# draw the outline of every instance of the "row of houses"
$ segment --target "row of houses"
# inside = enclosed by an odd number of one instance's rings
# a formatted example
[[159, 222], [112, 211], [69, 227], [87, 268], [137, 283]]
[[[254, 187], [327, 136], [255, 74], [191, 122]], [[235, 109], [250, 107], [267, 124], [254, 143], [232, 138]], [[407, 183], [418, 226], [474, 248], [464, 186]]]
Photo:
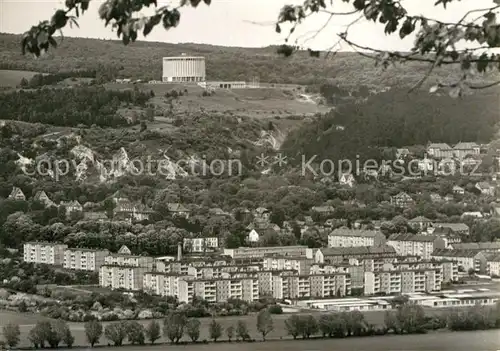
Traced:
[[472, 156], [481, 154], [481, 146], [473, 142], [459, 142], [452, 147], [445, 143], [430, 143], [427, 148], [427, 153], [433, 157], [438, 158], [454, 158], [462, 159], [468, 156]]

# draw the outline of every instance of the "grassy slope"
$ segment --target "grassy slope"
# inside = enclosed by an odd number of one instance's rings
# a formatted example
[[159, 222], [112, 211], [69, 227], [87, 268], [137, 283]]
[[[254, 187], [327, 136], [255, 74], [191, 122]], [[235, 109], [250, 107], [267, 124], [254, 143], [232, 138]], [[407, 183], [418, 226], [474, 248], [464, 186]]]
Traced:
[[28, 71], [8, 70], [0, 70], [0, 87], [14, 87], [18, 85], [24, 77], [28, 80], [32, 78], [37, 72]]
[[[24, 69], [47, 72], [63, 71], [79, 69], [95, 69], [98, 64], [116, 67], [123, 66], [122, 76], [134, 78], [157, 79], [161, 78], [161, 64], [163, 56], [178, 55], [183, 52], [194, 55], [204, 55], [207, 59], [207, 79], [212, 80], [248, 80], [258, 75], [262, 82], [272, 81], [307, 84], [328, 79], [343, 85], [351, 85], [362, 84], [378, 86], [415, 84], [426, 70], [427, 66], [416, 63], [408, 63], [401, 67], [391, 68], [385, 72], [370, 59], [351, 53], [340, 53], [327, 59], [314, 59], [305, 54], [298, 54], [290, 58], [284, 58], [277, 55], [274, 47], [259, 49], [224, 47], [196, 44], [172, 44], [152, 42], [137, 42], [125, 47], [118, 41], [76, 38], [64, 38], [58, 49], [54, 50], [45, 57], [35, 60], [28, 56], [22, 57], [20, 50], [20, 35], [0, 34], [0, 64], [12, 63], [20, 66]], [[435, 73], [444, 78], [456, 72], [450, 66], [439, 70]], [[434, 82], [434, 76], [429, 80]]]

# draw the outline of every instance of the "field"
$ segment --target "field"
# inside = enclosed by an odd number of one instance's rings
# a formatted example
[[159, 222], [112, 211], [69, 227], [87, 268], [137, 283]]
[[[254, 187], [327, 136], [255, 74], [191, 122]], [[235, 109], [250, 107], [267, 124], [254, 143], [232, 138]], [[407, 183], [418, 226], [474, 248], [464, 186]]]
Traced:
[[21, 80], [24, 78], [28, 80], [32, 78], [35, 75], [39, 72], [28, 71], [6, 70], [0, 70], [0, 87], [11, 87], [15, 88], [16, 86], [20, 84]]
[[[29, 346], [29, 342], [27, 338], [29, 331], [38, 320], [47, 320], [40, 316], [29, 314], [24, 314], [13, 312], [8, 312], [0, 311], [0, 326], [10, 322], [19, 324], [21, 329], [21, 346]], [[224, 330], [231, 325], [235, 325], [240, 320], [246, 322], [251, 337], [257, 340], [261, 338], [256, 329], [256, 315], [248, 315], [239, 317], [231, 317], [215, 318], [223, 325]], [[285, 327], [285, 320], [290, 316], [287, 314], [273, 315], [274, 325], [274, 330], [268, 335], [268, 339], [285, 339], [289, 337], [286, 332]], [[86, 342], [83, 323], [69, 323], [70, 327], [75, 338], [75, 345], [86, 345]], [[377, 325], [383, 325], [385, 311], [371, 311], [364, 313], [367, 322]], [[200, 340], [209, 339], [208, 327], [211, 320], [210, 318], [201, 318], [201, 331]], [[442, 310], [430, 310], [426, 313], [430, 315], [442, 313]], [[107, 345], [107, 340], [103, 337], [100, 344]], [[139, 321], [146, 326], [150, 321]], [[167, 342], [162, 337], [158, 342]], [[317, 316], [321, 313], [315, 312], [313, 314]], [[104, 326], [111, 322], [103, 322]], [[226, 339], [225, 332], [222, 339]], [[187, 336], [183, 340], [188, 341]]]

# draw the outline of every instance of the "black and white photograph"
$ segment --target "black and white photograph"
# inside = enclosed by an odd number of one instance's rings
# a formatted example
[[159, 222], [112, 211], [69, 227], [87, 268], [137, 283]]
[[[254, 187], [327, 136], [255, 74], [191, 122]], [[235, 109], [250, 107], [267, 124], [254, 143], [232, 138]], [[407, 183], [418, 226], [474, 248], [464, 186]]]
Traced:
[[0, 0], [0, 350], [249, 351], [500, 351], [500, 17], [499, 0]]

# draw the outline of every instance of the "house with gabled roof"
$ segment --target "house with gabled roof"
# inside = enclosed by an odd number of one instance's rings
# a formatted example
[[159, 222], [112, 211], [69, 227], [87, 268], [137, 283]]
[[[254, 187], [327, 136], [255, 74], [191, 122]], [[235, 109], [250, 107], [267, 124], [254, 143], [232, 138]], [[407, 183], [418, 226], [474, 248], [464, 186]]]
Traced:
[[418, 216], [414, 218], [409, 220], [408, 223], [409, 226], [416, 230], [425, 231], [428, 227], [432, 225], [432, 221], [429, 219], [425, 217], [421, 216]]
[[314, 212], [324, 215], [330, 215], [334, 213], [335, 211], [334, 207], [332, 206], [315, 206], [311, 208], [311, 211]]
[[495, 187], [492, 185], [486, 182], [479, 182], [475, 184], [475, 188], [479, 190], [481, 193], [481, 194], [489, 196], [494, 196], [495, 194]]
[[411, 206], [415, 203], [415, 202], [411, 196], [410, 196], [405, 192], [401, 192], [394, 196], [391, 196], [391, 204], [397, 207], [404, 208]]
[[83, 217], [85, 221], [94, 221], [101, 222], [108, 221], [108, 218], [105, 212], [103, 211], [86, 211], [83, 213]]
[[455, 194], [460, 195], [464, 195], [465, 193], [465, 189], [459, 186], [455, 185], [454, 185], [452, 189], [452, 192]]
[[454, 156], [454, 150], [448, 144], [444, 143], [430, 143], [427, 148], [427, 153], [434, 158], [450, 158]]
[[458, 142], [453, 148], [454, 156], [459, 159], [462, 159], [469, 155], [479, 155], [480, 153], [480, 146], [474, 142]]
[[78, 201], [75, 200], [71, 201], [61, 201], [59, 205], [60, 206], [65, 206], [66, 216], [70, 216], [73, 212], [77, 213], [81, 213], [83, 211], [83, 207], [82, 206]]
[[439, 222], [441, 223], [433, 223], [433, 227], [437, 229], [438, 228], [450, 228], [454, 232], [458, 234], [467, 235], [469, 235], [470, 231], [470, 229], [468, 225], [464, 223], [443, 223]]
[[56, 205], [48, 196], [45, 192], [45, 191], [41, 190], [43, 191], [37, 191], [33, 199], [34, 200], [44, 204], [45, 207], [50, 207], [54, 206], [55, 207]]
[[189, 217], [191, 211], [184, 206], [180, 203], [168, 203], [167, 206], [168, 211], [175, 217], [176, 216], [181, 216], [187, 218]]
[[24, 201], [26, 200], [26, 196], [25, 195], [21, 189], [17, 187], [13, 187], [11, 192], [9, 196], [8, 195], [8, 199], [16, 200], [20, 200]]
[[271, 213], [270, 212], [267, 208], [263, 207], [257, 207], [253, 212], [254, 217], [259, 220], [265, 221], [269, 221]]
[[343, 185], [350, 187], [353, 187], [355, 184], [355, 180], [354, 176], [350, 173], [344, 173], [339, 176], [339, 182], [342, 186]]

